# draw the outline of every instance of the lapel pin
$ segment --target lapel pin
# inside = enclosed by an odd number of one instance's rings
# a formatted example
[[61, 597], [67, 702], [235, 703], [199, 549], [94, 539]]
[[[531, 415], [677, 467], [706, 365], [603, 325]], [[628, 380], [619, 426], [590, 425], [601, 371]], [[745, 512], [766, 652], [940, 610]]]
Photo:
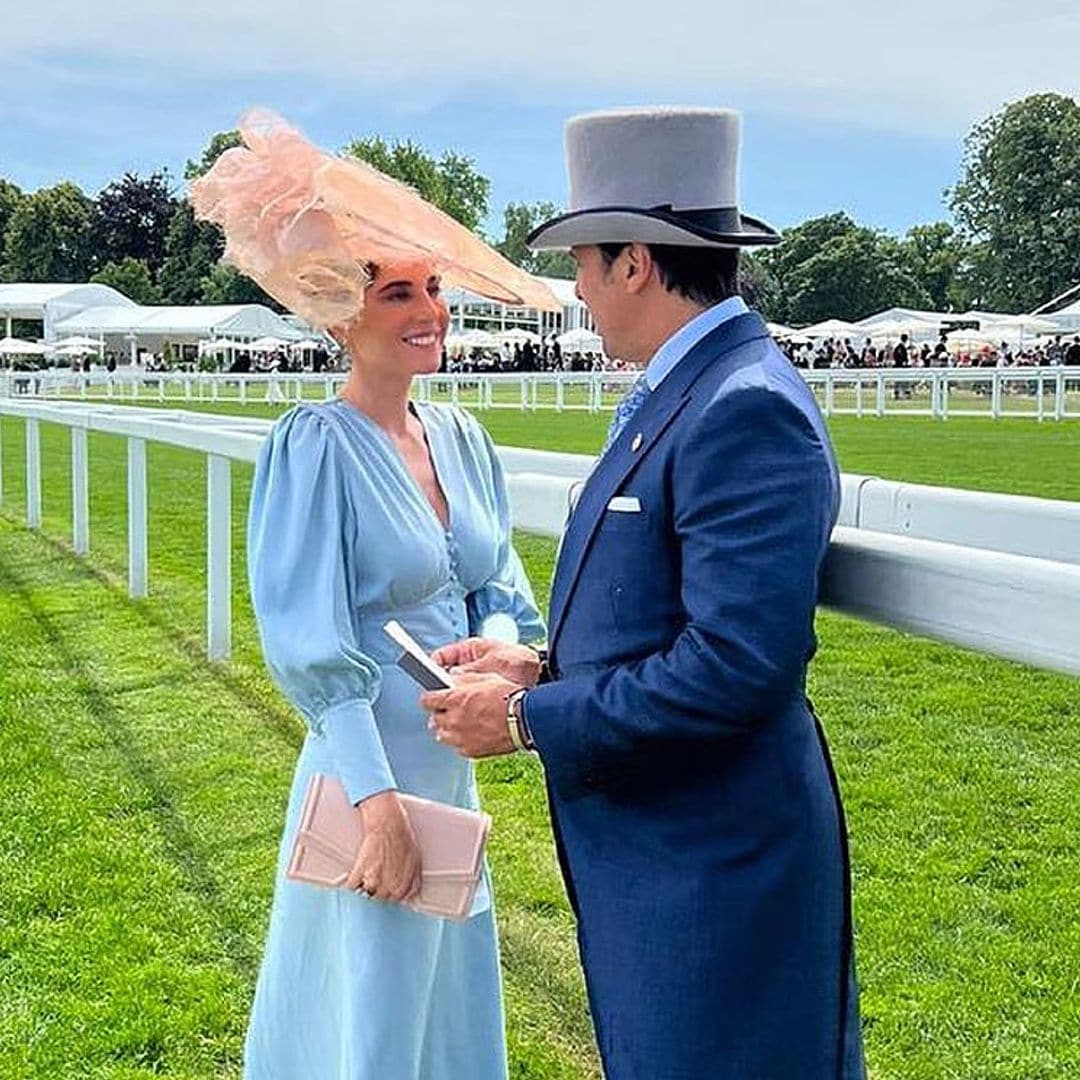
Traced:
[[637, 452], [640, 448], [643, 441], [643, 435], [639, 431], [634, 437], [631, 444], [631, 448], [632, 452]]

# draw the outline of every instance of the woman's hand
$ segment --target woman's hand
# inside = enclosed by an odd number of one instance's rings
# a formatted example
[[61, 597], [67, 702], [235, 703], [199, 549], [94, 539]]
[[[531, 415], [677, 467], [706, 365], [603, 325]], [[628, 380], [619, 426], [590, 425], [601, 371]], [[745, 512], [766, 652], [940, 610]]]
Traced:
[[496, 674], [519, 687], [534, 687], [539, 679], [541, 670], [540, 659], [536, 651], [528, 646], [507, 644], [494, 639], [473, 637], [443, 647], [432, 654], [433, 661], [452, 673]]
[[421, 864], [420, 853], [411, 827], [395, 791], [385, 791], [370, 797], [359, 804], [364, 833], [356, 863], [348, 881], [348, 886], [379, 900], [401, 902], [411, 899], [419, 893], [421, 885]]

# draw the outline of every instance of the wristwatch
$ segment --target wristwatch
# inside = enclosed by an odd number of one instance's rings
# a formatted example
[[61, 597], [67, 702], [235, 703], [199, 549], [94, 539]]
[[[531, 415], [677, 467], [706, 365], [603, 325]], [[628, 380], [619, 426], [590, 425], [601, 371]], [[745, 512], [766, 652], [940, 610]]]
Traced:
[[540, 669], [537, 681], [537, 686], [551, 681], [551, 674], [549, 664], [549, 652], [547, 648], [530, 644], [527, 646], [537, 654], [540, 664]]
[[507, 725], [511, 740], [516, 750], [521, 751], [535, 751], [535, 745], [524, 717], [523, 701], [528, 692], [528, 688], [521, 688], [512, 692], [507, 698]]

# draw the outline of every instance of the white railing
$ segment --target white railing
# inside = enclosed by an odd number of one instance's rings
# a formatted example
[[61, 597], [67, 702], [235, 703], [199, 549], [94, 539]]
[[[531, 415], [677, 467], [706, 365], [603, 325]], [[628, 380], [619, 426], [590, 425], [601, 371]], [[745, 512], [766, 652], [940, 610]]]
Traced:
[[[866, 476], [844, 475], [840, 518], [832, 539], [821, 595], [822, 603], [858, 617], [1056, 671], [1080, 674], [1080, 503], [910, 485]], [[230, 653], [231, 462], [254, 462], [271, 421], [155, 409], [56, 402], [0, 400], [0, 417], [19, 417], [25, 427], [27, 525], [41, 527], [40, 423], [54, 423], [70, 428], [73, 496], [72, 527], [74, 549], [84, 555], [90, 548], [86, 431], [108, 432], [128, 440], [128, 556], [130, 594], [143, 597], [148, 590], [145, 444], [151, 441], [198, 451], [207, 455], [207, 646], [210, 659], [225, 659]], [[587, 475], [594, 461], [589, 456], [500, 447], [518, 528], [554, 537], [561, 533], [572, 487]]]
[[[945, 419], [964, 416], [1013, 417], [1061, 420], [1080, 417], [1080, 367], [1013, 368], [840, 369], [799, 371], [813, 389], [825, 414], [876, 417], [903, 415]], [[344, 374], [268, 374], [154, 373], [123, 370], [115, 372], [0, 372], [0, 397], [76, 398], [82, 400], [149, 401], [182, 403], [275, 404], [334, 396], [344, 381]], [[427, 375], [415, 381], [419, 400], [442, 400], [481, 410], [502, 409], [598, 412], [611, 407], [635, 376], [627, 372], [565, 373]]]

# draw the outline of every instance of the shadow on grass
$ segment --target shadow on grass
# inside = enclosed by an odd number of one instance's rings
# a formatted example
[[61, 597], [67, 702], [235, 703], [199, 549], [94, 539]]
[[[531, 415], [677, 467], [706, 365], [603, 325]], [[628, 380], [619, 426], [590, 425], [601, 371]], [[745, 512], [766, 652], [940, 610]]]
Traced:
[[251, 982], [257, 971], [261, 943], [253, 943], [228, 904], [224, 902], [222, 888], [209, 863], [175, 806], [172, 789], [143, 751], [120, 711], [110, 702], [110, 695], [93, 676], [85, 660], [70, 645], [57, 619], [36, 602], [28, 581], [10, 564], [0, 563], [0, 589], [19, 596], [22, 605], [66, 672], [87, 713], [106, 736], [127, 770], [147, 796], [143, 805], [154, 817], [168, 857], [180, 871], [184, 888], [208, 908], [213, 917], [222, 952], [241, 976]]
[[[298, 754], [303, 742], [304, 734], [302, 723], [286, 708], [268, 700], [225, 664], [214, 664], [207, 659], [205, 642], [188, 628], [173, 622], [153, 600], [135, 600], [128, 595], [127, 582], [109, 570], [96, 566], [76, 553], [66, 541], [38, 530], [36, 537], [65, 561], [65, 570], [84, 580], [95, 581], [127, 605], [130, 612], [147, 626], [164, 636], [185, 659], [200, 667], [205, 676], [220, 685], [245, 708], [265, 721], [286, 746]], [[133, 684], [120, 689], [129, 692], [142, 688]], [[0, 593], [8, 589], [0, 576]], [[151, 687], [156, 684], [151, 681], [146, 686]]]

